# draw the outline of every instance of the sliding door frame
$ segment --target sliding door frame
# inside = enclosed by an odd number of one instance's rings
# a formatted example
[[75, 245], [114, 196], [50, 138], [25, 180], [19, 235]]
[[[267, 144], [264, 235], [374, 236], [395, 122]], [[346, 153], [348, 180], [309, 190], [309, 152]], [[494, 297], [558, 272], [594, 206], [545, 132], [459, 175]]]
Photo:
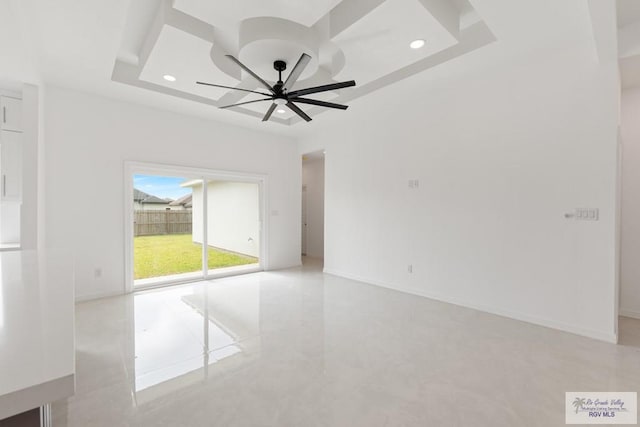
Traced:
[[[231, 275], [235, 273], [223, 274], [209, 273], [208, 266], [208, 225], [207, 182], [213, 180], [254, 183], [259, 185], [259, 226], [260, 244], [259, 263], [255, 270], [247, 270], [242, 273], [249, 272], [267, 270], [269, 265], [268, 240], [269, 235], [268, 214], [268, 175], [259, 174], [161, 164], [132, 161], [124, 161], [124, 237], [125, 293], [130, 293], [134, 291], [182, 283], [205, 280]], [[202, 276], [193, 279], [167, 280], [144, 286], [134, 286], [134, 228], [133, 177], [138, 174], [147, 175], [180, 177], [203, 180], [203, 225]]]

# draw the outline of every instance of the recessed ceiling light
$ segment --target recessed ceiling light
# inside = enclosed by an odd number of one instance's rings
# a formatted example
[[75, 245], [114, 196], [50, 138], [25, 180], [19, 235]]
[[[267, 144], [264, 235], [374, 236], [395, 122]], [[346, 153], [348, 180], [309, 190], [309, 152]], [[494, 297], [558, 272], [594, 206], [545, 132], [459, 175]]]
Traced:
[[425, 44], [425, 40], [421, 39], [416, 39], [410, 43], [410, 47], [413, 49], [417, 49], [422, 48]]
[[278, 109], [277, 112], [281, 114], [283, 114], [287, 111], [283, 109], [282, 109]]
[[176, 81], [176, 77], [167, 74], [163, 76], [164, 80], [171, 82], [175, 82]]

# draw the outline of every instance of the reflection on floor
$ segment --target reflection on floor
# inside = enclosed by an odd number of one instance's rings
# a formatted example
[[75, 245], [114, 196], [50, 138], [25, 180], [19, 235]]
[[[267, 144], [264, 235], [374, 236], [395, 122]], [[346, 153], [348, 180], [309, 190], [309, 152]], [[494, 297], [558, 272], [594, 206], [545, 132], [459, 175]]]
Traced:
[[54, 404], [54, 425], [59, 426], [424, 426], [564, 426], [564, 391], [638, 391], [640, 380], [640, 320], [621, 319], [621, 345], [617, 346], [323, 274], [318, 263], [311, 260], [304, 267], [274, 272], [264, 272], [83, 303], [77, 306], [77, 394], [72, 399]]
[[[221, 304], [214, 299], [207, 301], [216, 295], [202, 286], [188, 286], [134, 296], [135, 348], [135, 385], [134, 392], [138, 404], [152, 399], [171, 390], [182, 388], [186, 384], [207, 379], [211, 366], [242, 351], [237, 344], [237, 335], [222, 325], [224, 317], [215, 307]], [[254, 304], [258, 300], [247, 295], [242, 305], [250, 304], [246, 313], [250, 319], [254, 311]], [[151, 389], [158, 384], [157, 391]], [[256, 335], [257, 327], [252, 334]]]

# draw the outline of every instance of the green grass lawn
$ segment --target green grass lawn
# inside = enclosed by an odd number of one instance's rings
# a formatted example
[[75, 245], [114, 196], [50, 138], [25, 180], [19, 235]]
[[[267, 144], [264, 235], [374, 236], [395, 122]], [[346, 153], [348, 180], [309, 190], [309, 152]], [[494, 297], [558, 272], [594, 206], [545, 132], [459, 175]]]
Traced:
[[[191, 234], [174, 235], [140, 236], [134, 238], [134, 278], [139, 279], [191, 272], [202, 271], [202, 250], [200, 244], [193, 243]], [[211, 269], [257, 263], [257, 258], [224, 252], [210, 247], [208, 253], [208, 268]]]

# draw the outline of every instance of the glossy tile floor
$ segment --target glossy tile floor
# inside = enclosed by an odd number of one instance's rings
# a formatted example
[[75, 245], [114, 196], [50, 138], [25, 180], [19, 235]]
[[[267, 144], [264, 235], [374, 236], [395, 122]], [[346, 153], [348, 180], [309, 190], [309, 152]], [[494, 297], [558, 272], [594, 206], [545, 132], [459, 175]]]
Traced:
[[621, 318], [621, 345], [617, 346], [422, 298], [323, 274], [317, 261], [300, 268], [221, 279], [84, 303], [77, 305], [77, 392], [74, 398], [54, 404], [54, 426], [492, 426], [564, 426], [564, 391], [640, 391], [640, 321]]

